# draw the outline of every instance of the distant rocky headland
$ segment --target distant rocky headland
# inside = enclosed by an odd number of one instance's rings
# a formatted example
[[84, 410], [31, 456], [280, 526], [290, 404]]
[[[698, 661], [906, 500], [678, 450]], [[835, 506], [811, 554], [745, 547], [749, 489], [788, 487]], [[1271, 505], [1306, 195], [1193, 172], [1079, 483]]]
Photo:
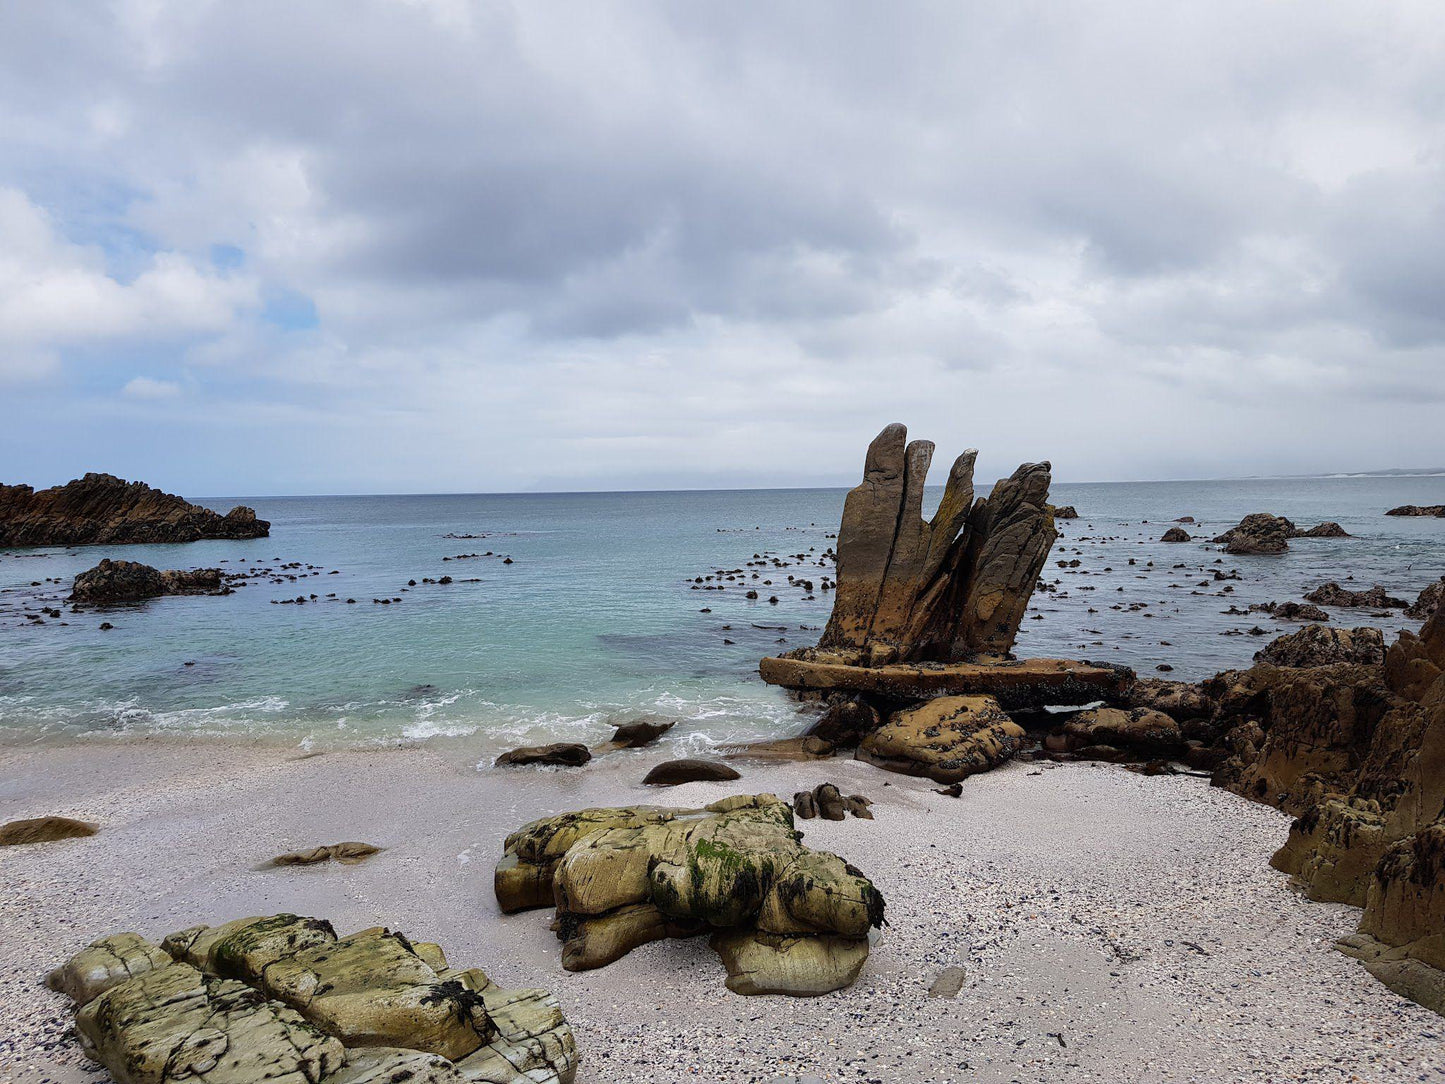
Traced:
[[140, 482], [129, 482], [108, 474], [88, 473], [82, 478], [57, 487], [38, 491], [27, 485], [0, 485], [0, 546], [29, 546], [192, 542], [203, 539], [249, 539], [269, 536], [269, 521], [258, 519], [252, 507], [236, 506], [225, 516]]

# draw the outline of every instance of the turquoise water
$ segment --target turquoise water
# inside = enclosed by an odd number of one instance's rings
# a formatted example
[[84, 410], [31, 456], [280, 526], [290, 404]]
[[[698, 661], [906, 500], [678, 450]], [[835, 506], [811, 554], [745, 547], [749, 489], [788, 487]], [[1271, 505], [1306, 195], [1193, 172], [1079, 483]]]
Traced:
[[[832, 596], [787, 585], [786, 576], [818, 579], [817, 556], [832, 545], [844, 489], [664, 493], [236, 498], [203, 501], [221, 511], [242, 500], [272, 522], [272, 537], [255, 541], [0, 551], [0, 728], [9, 738], [114, 733], [265, 734], [306, 745], [421, 740], [435, 735], [466, 736], [488, 750], [532, 740], [605, 738], [610, 722], [647, 712], [678, 718], [677, 741], [693, 747], [796, 729], [799, 707], [755, 677], [758, 657], [815, 641]], [[1263, 638], [1220, 634], [1258, 624], [1274, 633], [1290, 629], [1259, 613], [1246, 619], [1221, 614], [1229, 604], [1295, 598], [1327, 578], [1380, 584], [1407, 598], [1445, 572], [1445, 521], [1384, 517], [1396, 503], [1445, 503], [1445, 477], [1057, 485], [1054, 500], [1077, 505], [1082, 518], [1066, 523], [1046, 575], [1060, 590], [1038, 595], [1020, 638], [1019, 652], [1096, 658], [1191, 678], [1247, 663]], [[170, 567], [272, 568], [299, 561], [298, 580], [253, 579], [231, 596], [165, 598], [139, 606], [29, 621], [24, 612], [61, 604], [72, 577], [106, 555]], [[1286, 515], [1302, 525], [1336, 519], [1356, 538], [1296, 541], [1286, 557], [1225, 558], [1202, 542], [1171, 546], [1156, 541], [1175, 516], [1194, 515], [1205, 538], [1260, 509]], [[748, 578], [719, 591], [692, 590], [694, 577], [741, 567]], [[1215, 567], [1240, 569], [1230, 597], [1196, 585]], [[804, 555], [804, 563], [752, 573], [753, 554]], [[1397, 628], [1410, 623], [1336, 611], [1335, 620]], [[443, 557], [491, 550], [496, 556], [447, 561]], [[1053, 561], [1078, 557], [1079, 570], [1058, 570]], [[315, 593], [316, 602], [275, 604]], [[452, 584], [423, 584], [447, 574]]]

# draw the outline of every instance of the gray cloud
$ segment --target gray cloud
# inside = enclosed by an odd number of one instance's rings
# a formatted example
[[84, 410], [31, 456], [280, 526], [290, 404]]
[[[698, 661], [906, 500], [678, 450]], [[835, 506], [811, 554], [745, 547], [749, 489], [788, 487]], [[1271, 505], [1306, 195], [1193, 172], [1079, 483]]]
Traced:
[[[859, 442], [892, 417], [1005, 460], [1050, 457], [1066, 478], [1363, 468], [1445, 460], [1434, 412], [1445, 395], [1445, 17], [1427, 3], [1365, 12], [1352, 4], [1001, 4], [577, 5], [341, 0], [334, 3], [11, 5], [0, 11], [0, 101], [10, 134], [0, 148], [0, 229], [26, 238], [0, 237], [0, 283], [23, 283], [48, 305], [0, 306], [0, 380], [22, 407], [0, 450], [23, 476], [40, 482], [88, 468], [183, 471], [191, 488], [505, 488], [543, 485], [851, 477]], [[115, 438], [62, 448], [48, 435], [62, 419], [85, 416]], [[315, 325], [268, 309], [283, 294], [315, 303]], [[181, 466], [167, 452], [183, 432], [194, 454]], [[239, 267], [214, 261], [215, 245], [242, 250]], [[230, 452], [237, 440], [257, 450], [241, 465]]]

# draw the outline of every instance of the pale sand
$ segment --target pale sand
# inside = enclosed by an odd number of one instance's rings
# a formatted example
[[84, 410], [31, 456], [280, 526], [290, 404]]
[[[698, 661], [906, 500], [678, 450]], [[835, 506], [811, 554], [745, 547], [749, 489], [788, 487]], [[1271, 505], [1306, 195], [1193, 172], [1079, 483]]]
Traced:
[[[65, 1003], [40, 985], [44, 971], [95, 936], [130, 928], [156, 939], [181, 926], [286, 910], [330, 917], [341, 931], [383, 923], [443, 944], [454, 963], [480, 966], [502, 984], [555, 990], [577, 1034], [584, 1082], [768, 1081], [806, 1074], [830, 1081], [930, 1082], [1215, 1081], [1412, 1081], [1441, 1079], [1445, 1021], [1385, 989], [1330, 944], [1355, 926], [1357, 911], [1303, 900], [1266, 862], [1287, 831], [1287, 817], [1189, 778], [1145, 778], [1111, 766], [1016, 764], [966, 782], [961, 800], [933, 795], [929, 785], [848, 760], [745, 766], [741, 782], [653, 790], [636, 783], [664, 751], [615, 753], [581, 770], [477, 772], [458, 745], [295, 758], [295, 752], [237, 744], [119, 740], [0, 749], [0, 820], [55, 813], [99, 821], [97, 837], [0, 851], [0, 1031], [0, 1079], [19, 1082], [104, 1080], [69, 1038]], [[723, 969], [702, 939], [647, 945], [604, 970], [567, 975], [545, 911], [502, 918], [491, 895], [491, 868], [506, 832], [533, 817], [589, 805], [653, 802], [691, 806], [740, 791], [788, 794], [827, 779], [873, 798], [876, 821], [800, 822], [811, 846], [836, 851], [866, 871], [887, 897], [890, 925], [852, 989], [819, 999], [743, 998], [725, 991]], [[254, 866], [282, 850], [357, 839], [389, 848], [363, 865], [257, 871]], [[969, 977], [956, 1000], [929, 999], [925, 991], [941, 967], [965, 965]]]

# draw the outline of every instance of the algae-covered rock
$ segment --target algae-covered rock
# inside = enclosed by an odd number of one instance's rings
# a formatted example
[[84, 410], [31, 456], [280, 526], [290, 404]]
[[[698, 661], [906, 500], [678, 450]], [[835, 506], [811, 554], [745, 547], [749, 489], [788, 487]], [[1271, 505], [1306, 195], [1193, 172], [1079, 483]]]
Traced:
[[156, 969], [168, 966], [174, 962], [165, 951], [133, 932], [124, 932], [96, 940], [47, 976], [47, 986], [68, 996], [79, 1005], [83, 1005], [120, 982]]
[[168, 1084], [201, 1080], [209, 1084], [239, 1084], [263, 1080], [270, 1084], [313, 1084], [345, 1064], [343, 1043], [309, 1023], [292, 1008], [268, 1000], [245, 983], [206, 975], [189, 964], [175, 963], [116, 985], [80, 1009], [75, 1023], [84, 1050], [108, 1069], [117, 1084]]
[[858, 758], [896, 772], [927, 777], [938, 782], [951, 783], [992, 768], [1013, 756], [1026, 742], [1026, 732], [1005, 713], [994, 698], [987, 696], [941, 696], [913, 709], [892, 714], [886, 724], [864, 738], [858, 749]]
[[[795, 831], [791, 807], [772, 795], [733, 796], [698, 810], [661, 810], [649, 807], [587, 810], [531, 823], [509, 836], [496, 881], [498, 898], [507, 910], [526, 894], [538, 905], [555, 900], [564, 967], [577, 971], [606, 965], [642, 943], [669, 937], [690, 936], [709, 929], [827, 944], [792, 946], [771, 967], [767, 991], [812, 995], [851, 983], [867, 953], [868, 932], [883, 924], [884, 901], [868, 878], [836, 856], [806, 849]], [[764, 992], [739, 979], [738, 992]], [[544, 901], [543, 884], [552, 890]]]

